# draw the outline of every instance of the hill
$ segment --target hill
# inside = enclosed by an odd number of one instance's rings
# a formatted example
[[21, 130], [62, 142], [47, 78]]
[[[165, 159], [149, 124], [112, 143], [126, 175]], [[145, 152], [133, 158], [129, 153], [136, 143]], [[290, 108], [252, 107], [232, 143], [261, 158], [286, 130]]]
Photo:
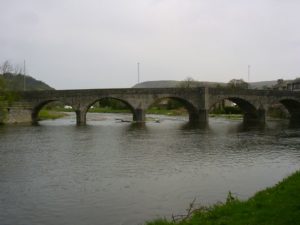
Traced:
[[[16, 91], [23, 91], [24, 89], [24, 75], [18, 74], [18, 75], [11, 73], [6, 73], [4, 74], [0, 74], [0, 79], [2, 79], [4, 81], [6, 89]], [[37, 80], [30, 76], [25, 75], [25, 89], [28, 90], [51, 90], [55, 89], [51, 87], [45, 83], [41, 81]]]
[[189, 81], [184, 81], [166, 80], [162, 80], [158, 81], [147, 81], [134, 85], [133, 88], [167, 88], [180, 87], [188, 85], [191, 87], [197, 87], [206, 86], [211, 87], [224, 86], [227, 84], [225, 83], [219, 82], [215, 82], [197, 81], [193, 81], [195, 80]]
[[270, 88], [276, 85], [277, 84], [277, 80], [271, 80], [273, 81], [268, 81], [252, 82], [250, 83], [250, 87], [254, 89], [259, 89]]
[[[221, 82], [216, 82], [196, 81], [185, 81], [165, 80], [160, 80], [158, 81], [147, 81], [134, 85], [133, 88], [166, 88], [181, 87], [181, 86], [186, 84], [186, 82], [189, 82], [190, 87], [202, 87], [200, 86], [214, 87], [223, 86], [223, 87], [227, 85], [227, 83]], [[270, 88], [274, 87], [277, 83], [277, 79], [273, 81], [269, 81], [253, 82], [249, 83], [249, 87], [252, 89], [261, 89]]]
[[158, 81], [147, 81], [136, 84], [131, 88], [164, 88], [168, 87], [172, 88], [173, 87], [177, 87], [179, 85], [180, 81], [170, 80], [162, 80]]

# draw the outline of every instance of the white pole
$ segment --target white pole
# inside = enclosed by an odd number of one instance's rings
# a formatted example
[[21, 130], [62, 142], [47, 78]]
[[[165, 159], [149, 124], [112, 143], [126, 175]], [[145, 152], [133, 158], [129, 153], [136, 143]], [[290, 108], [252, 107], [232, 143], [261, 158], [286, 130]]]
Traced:
[[24, 63], [23, 74], [24, 72], [23, 77], [23, 89], [25, 92], [26, 88], [26, 62], [24, 59]]
[[140, 64], [138, 61], [137, 66], [138, 79], [138, 83], [140, 83]]
[[250, 81], [250, 65], [248, 65], [248, 84]]

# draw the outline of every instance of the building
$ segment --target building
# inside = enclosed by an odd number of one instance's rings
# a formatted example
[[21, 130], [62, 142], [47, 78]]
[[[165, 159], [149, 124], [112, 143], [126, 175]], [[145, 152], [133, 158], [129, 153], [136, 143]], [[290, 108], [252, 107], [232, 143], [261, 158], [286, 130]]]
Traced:
[[287, 89], [293, 91], [300, 91], [300, 78], [296, 78], [296, 79], [292, 81], [287, 84]]
[[290, 81], [285, 80], [281, 79], [278, 79], [276, 84], [272, 86], [272, 89], [279, 90], [287, 90], [288, 84]]

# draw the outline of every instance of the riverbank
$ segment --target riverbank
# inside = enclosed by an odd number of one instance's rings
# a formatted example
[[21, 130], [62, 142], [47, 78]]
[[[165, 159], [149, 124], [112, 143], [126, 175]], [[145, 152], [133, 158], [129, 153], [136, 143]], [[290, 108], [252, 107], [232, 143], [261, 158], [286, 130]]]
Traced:
[[[185, 109], [162, 109], [152, 108], [147, 110], [147, 114], [168, 115], [171, 116], [187, 115], [187, 113]], [[131, 113], [129, 109], [113, 109], [109, 107], [104, 107], [106, 108], [98, 108], [90, 109], [89, 112], [98, 113]]]
[[[72, 110], [68, 110], [62, 109], [52, 110], [42, 109], [39, 113], [39, 120], [52, 120], [62, 118], [69, 115], [68, 114], [69, 112], [73, 112]], [[147, 110], [147, 114], [159, 115], [170, 116], [187, 116], [187, 111], [184, 109], [174, 109], [170, 110], [166, 109], [161, 109], [154, 108]], [[131, 113], [130, 110], [126, 109], [113, 109], [108, 107], [106, 108], [98, 108], [90, 109], [89, 112], [92, 113]], [[229, 119], [237, 120], [242, 119], [242, 115], [238, 114], [209, 114], [209, 117], [219, 117]]]
[[[161, 115], [168, 116], [186, 116], [189, 114], [188, 113], [185, 108], [171, 109], [159, 109], [154, 107], [147, 110], [147, 114]], [[130, 113], [130, 110], [125, 109], [121, 110], [123, 109], [102, 108], [97, 108], [93, 109], [90, 109], [89, 112], [100, 113]], [[238, 120], [243, 118], [243, 115], [241, 114], [209, 114], [209, 117], [220, 117], [228, 119]]]
[[[147, 114], [163, 115], [168, 116], [186, 116], [189, 114], [188, 113], [185, 108], [171, 109], [163, 109], [154, 107], [147, 110]], [[106, 107], [102, 108], [93, 108], [88, 111], [88, 112], [95, 113], [130, 113], [132, 112], [128, 109], [114, 109], [109, 107]], [[242, 119], [243, 115], [241, 114], [209, 114], [210, 117], [220, 117], [230, 119]], [[73, 112], [73, 110], [69, 109], [70, 110], [63, 109], [59, 109], [56, 111], [61, 112]]]
[[299, 170], [273, 187], [260, 191], [246, 201], [241, 201], [233, 197], [229, 192], [226, 203], [216, 205], [209, 207], [203, 207], [190, 211], [187, 216], [182, 217], [180, 221], [168, 221], [165, 219], [159, 219], [152, 222], [147, 222], [146, 225], [214, 225], [212, 224], [221, 225], [256, 225], [260, 224], [271, 225], [295, 225], [300, 224], [300, 172]]
[[222, 118], [234, 120], [241, 120], [243, 119], [243, 115], [241, 114], [209, 114], [209, 117], [215, 118], [213, 117]]
[[[46, 109], [41, 110], [39, 114], [40, 120], [52, 119], [56, 119], [61, 118], [68, 115], [67, 112], [73, 112], [73, 110], [71, 109], [65, 109], [61, 108], [63, 109], [50, 110], [46, 110]], [[162, 109], [152, 108], [147, 110], [147, 114], [159, 115], [170, 116], [188, 116], [188, 112], [183, 108], [175, 109]], [[104, 107], [106, 108], [94, 108], [89, 110], [90, 113], [130, 113], [132, 112], [128, 109], [113, 109], [109, 107]], [[242, 120], [244, 115], [240, 114], [214, 114], [210, 113], [208, 117], [215, 118], [223, 118], [233, 120]], [[285, 118], [272, 117], [268, 117], [268, 120], [281, 120]]]
[[58, 111], [46, 110], [41, 110], [39, 113], [39, 120], [49, 120], [53, 119], [52, 120], [61, 118], [66, 116], [69, 114], [62, 112]]

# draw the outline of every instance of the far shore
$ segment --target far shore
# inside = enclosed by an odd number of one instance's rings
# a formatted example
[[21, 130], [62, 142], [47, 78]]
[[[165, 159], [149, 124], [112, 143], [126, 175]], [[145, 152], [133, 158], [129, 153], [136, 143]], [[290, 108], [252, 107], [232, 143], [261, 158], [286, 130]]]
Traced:
[[[48, 110], [44, 109], [40, 111], [39, 116], [39, 120], [50, 120], [62, 118], [66, 116], [68, 116], [68, 112], [74, 112], [70, 110], [61, 110], [63, 109], [57, 110]], [[147, 110], [147, 114], [157, 115], [172, 116], [188, 116], [188, 114], [186, 110], [182, 109], [174, 109], [170, 110], [166, 109], [157, 109], [153, 109]], [[91, 113], [131, 113], [130, 110], [125, 109], [120, 109], [100, 108], [96, 108], [98, 109], [93, 109], [88, 112]], [[210, 117], [221, 117], [223, 118], [237, 120], [242, 119], [242, 114], [209, 114]]]

